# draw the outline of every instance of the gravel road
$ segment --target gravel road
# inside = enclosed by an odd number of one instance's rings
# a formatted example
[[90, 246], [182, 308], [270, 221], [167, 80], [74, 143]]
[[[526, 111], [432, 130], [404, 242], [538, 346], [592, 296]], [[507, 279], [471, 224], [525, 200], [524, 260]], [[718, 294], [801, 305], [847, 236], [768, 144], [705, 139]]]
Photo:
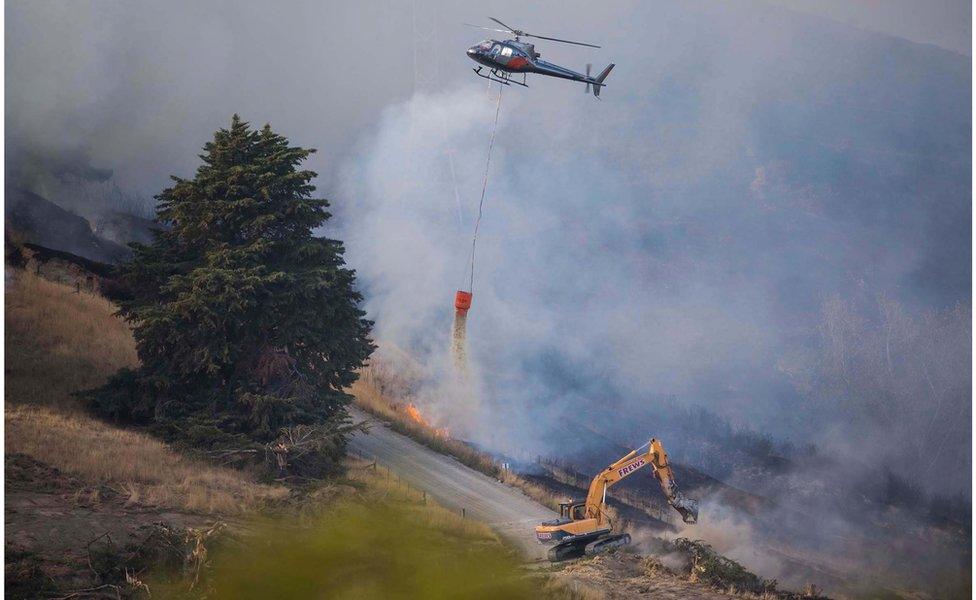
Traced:
[[461, 464], [452, 458], [437, 453], [405, 436], [391, 430], [381, 421], [354, 407], [349, 407], [350, 414], [355, 421], [368, 420], [374, 423], [368, 434], [358, 433], [348, 441], [351, 452], [377, 461], [379, 465], [386, 467], [414, 488], [424, 491], [444, 507], [460, 512], [463, 507], [467, 517], [486, 523], [503, 537], [521, 549], [529, 560], [545, 559], [546, 548], [536, 541], [533, 527], [541, 521], [559, 516], [517, 490]]

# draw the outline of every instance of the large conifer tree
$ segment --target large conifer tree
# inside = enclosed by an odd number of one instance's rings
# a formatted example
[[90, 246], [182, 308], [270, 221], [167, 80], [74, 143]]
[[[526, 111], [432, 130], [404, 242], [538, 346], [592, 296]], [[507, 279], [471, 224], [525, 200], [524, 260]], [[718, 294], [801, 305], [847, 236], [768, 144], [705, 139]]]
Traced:
[[314, 150], [295, 147], [267, 126], [257, 132], [235, 114], [229, 129], [220, 129], [204, 147], [203, 162], [192, 181], [173, 177], [175, 184], [157, 196], [159, 229], [151, 246], [134, 245], [134, 259], [120, 268], [121, 314], [132, 323], [142, 364], [138, 370], [120, 373], [106, 386], [90, 395], [96, 407], [111, 417], [150, 423], [168, 437], [214, 448], [250, 442], [270, 443], [296, 424], [334, 431], [345, 423], [348, 397], [344, 392], [373, 348], [368, 336], [371, 324], [358, 307], [361, 298], [354, 288], [354, 271], [344, 267], [342, 242], [314, 237], [311, 231], [329, 219], [327, 200], [312, 199], [314, 172], [298, 168]]

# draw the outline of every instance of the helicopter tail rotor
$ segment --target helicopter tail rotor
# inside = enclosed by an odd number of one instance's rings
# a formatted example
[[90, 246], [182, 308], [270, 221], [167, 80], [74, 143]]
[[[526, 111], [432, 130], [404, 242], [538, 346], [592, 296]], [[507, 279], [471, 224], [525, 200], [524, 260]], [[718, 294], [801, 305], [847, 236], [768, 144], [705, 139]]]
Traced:
[[589, 94], [591, 90], [591, 85], [589, 81], [591, 73], [592, 63], [586, 63], [586, 76], [587, 80], [585, 92], [587, 94]]

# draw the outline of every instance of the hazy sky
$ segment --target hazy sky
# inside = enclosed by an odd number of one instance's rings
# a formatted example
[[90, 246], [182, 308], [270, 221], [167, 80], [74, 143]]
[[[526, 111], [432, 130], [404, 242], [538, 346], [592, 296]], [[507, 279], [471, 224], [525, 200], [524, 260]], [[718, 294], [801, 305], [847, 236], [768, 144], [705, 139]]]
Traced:
[[[196, 152], [216, 126], [234, 111], [260, 122], [269, 121], [297, 142], [320, 149], [312, 164], [324, 177], [318, 182], [328, 190], [337, 160], [389, 103], [406, 100], [414, 90], [415, 67], [442, 90], [472, 79], [463, 48], [490, 34], [462, 26], [462, 22], [488, 23], [487, 16], [514, 17], [513, 25], [548, 35], [581, 39], [605, 45], [595, 52], [554, 44], [539, 44], [545, 58], [580, 68], [587, 62], [619, 62], [616, 81], [628, 67], [630, 43], [649, 34], [639, 23], [623, 23], [635, 12], [650, 22], [676, 4], [670, 1], [644, 2], [624, 0], [595, 7], [578, 3], [539, 1], [526, 8], [520, 0], [496, 0], [492, 6], [431, 1], [367, 3], [294, 1], [282, 7], [261, 2], [133, 3], [81, 0], [73, 3], [14, 0], [6, 3], [6, 106], [8, 138], [33, 146], [69, 148], [87, 153], [97, 166], [115, 169], [117, 182], [148, 196], [166, 184], [171, 173], [188, 174], [195, 164]], [[748, 28], [762, 4], [783, 6], [969, 54], [970, 23], [968, 3], [958, 0], [915, 1], [911, 0], [746, 0], [713, 3]], [[634, 52], [659, 51], [654, 39], [643, 39]], [[708, 3], [694, 3], [688, 11], [704, 10]], [[144, 160], [143, 152], [152, 146], [153, 160]]]
[[770, 3], [826, 17], [865, 29], [891, 34], [921, 43], [930, 43], [969, 56], [971, 52], [971, 3], [967, 0], [766, 0]]

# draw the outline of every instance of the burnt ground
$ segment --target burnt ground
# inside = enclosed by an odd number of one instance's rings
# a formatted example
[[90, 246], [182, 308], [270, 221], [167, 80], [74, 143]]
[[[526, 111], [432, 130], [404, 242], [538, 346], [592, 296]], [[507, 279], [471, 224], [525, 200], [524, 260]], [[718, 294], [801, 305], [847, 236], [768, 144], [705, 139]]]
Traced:
[[94, 487], [83, 483], [27, 456], [14, 454], [5, 456], [5, 529], [6, 597], [21, 598], [43, 597], [49, 591], [69, 592], [102, 584], [101, 578], [90, 565], [91, 553], [123, 547], [143, 541], [146, 526], [158, 523], [177, 528], [210, 526], [215, 520], [213, 516], [170, 511], [128, 502], [122, 494], [106, 486]]

